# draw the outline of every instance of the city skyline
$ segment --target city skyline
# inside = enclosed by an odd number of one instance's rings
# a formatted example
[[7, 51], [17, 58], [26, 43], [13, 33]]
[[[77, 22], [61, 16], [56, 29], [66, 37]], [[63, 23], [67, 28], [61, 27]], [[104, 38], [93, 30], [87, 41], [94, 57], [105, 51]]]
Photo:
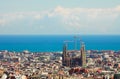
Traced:
[[44, 1], [40, 0], [23, 0], [17, 1], [19, 0], [14, 0], [8, 1], [10, 0], [3, 0], [5, 1], [0, 1], [0, 34], [7, 34], [32, 35], [51, 34], [79, 34], [86, 35], [90, 34], [91, 35], [95, 35], [99, 34], [102, 35], [120, 35], [120, 30], [119, 32], [120, 26], [119, 28], [120, 22], [120, 1], [118, 0], [103, 0], [99, 1], [95, 0], [69, 0], [71, 1], [65, 0], [66, 1], [58, 0], [60, 1], [53, 0], [49, 1], [45, 0]]

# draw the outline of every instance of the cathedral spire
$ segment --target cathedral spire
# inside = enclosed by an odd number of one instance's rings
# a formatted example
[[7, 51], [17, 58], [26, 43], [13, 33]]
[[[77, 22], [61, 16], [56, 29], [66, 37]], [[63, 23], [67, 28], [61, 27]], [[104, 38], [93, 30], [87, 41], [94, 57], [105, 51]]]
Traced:
[[85, 67], [86, 65], [86, 55], [84, 42], [82, 42], [81, 45], [81, 63], [82, 67]]
[[67, 44], [64, 44], [63, 49], [63, 55], [66, 56], [67, 52], [66, 54], [67, 48]]

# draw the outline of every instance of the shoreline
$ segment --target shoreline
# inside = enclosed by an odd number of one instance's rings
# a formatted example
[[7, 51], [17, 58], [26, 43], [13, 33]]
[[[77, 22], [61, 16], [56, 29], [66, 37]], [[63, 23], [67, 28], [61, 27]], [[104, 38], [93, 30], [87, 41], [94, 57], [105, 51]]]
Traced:
[[[0, 50], [0, 52], [4, 52], [17, 53], [24, 53], [22, 52], [26, 51], [30, 53], [62, 53], [64, 51], [32, 51], [28, 50], [16, 51], [3, 50]], [[120, 52], [120, 50], [94, 50], [90, 49], [92, 50], [86, 50], [86, 52], [92, 51], [93, 53], [93, 51], [98, 52], [110, 52], [108, 51], [115, 52]], [[71, 49], [70, 51], [72, 51]], [[77, 51], [79, 51], [78, 49]]]

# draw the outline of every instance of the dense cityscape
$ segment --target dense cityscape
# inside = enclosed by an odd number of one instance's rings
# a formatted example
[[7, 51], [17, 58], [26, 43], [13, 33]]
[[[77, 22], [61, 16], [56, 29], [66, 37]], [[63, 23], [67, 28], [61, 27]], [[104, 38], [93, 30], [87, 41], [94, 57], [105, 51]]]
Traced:
[[6, 50], [0, 51], [0, 73], [1, 79], [119, 79], [120, 63], [120, 51], [106, 50], [85, 50], [85, 45], [83, 44], [81, 44], [81, 46], [80, 50], [67, 50], [67, 46], [66, 43], [63, 47], [63, 52], [43, 52], [33, 53], [26, 50], [22, 52], [10, 52]]
[[0, 79], [120, 79], [120, 0], [0, 0]]

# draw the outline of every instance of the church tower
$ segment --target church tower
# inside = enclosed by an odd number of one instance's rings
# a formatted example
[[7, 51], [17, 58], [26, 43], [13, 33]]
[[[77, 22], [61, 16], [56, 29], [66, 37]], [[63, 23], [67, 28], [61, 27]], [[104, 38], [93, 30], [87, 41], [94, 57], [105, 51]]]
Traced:
[[62, 61], [63, 66], [65, 66], [66, 62], [67, 52], [67, 46], [68, 45], [64, 44], [63, 48]]
[[[71, 67], [80, 66], [85, 67], [86, 65], [86, 56], [85, 47], [84, 43], [80, 41], [81, 43], [81, 47], [80, 51], [75, 49], [76, 50], [68, 50], [67, 47], [67, 42], [72, 42], [70, 41], [66, 41], [64, 45], [63, 46], [62, 60], [62, 65], [67, 67]], [[75, 44], [76, 44], [76, 43], [75, 42]], [[75, 45], [75, 47], [76, 47], [76, 46]]]
[[86, 66], [86, 56], [85, 47], [84, 43], [82, 43], [81, 48], [80, 52], [81, 50], [81, 66], [84, 67]]

